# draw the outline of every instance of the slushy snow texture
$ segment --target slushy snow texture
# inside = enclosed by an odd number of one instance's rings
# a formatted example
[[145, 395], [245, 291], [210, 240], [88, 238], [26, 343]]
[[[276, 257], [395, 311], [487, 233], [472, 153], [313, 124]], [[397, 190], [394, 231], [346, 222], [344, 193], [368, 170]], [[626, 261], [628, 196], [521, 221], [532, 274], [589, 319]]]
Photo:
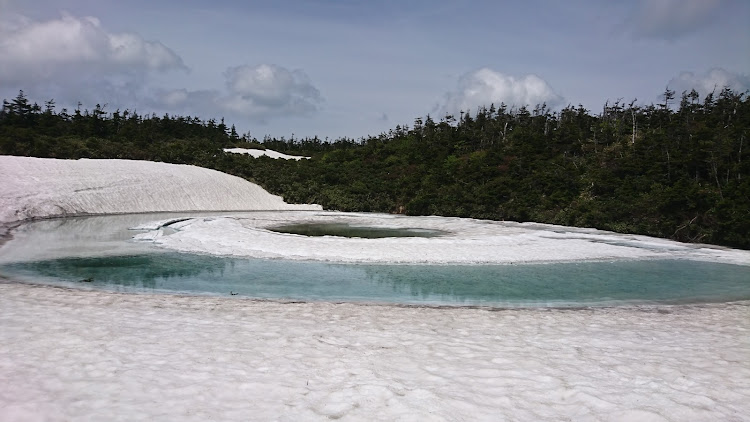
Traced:
[[748, 303], [565, 310], [515, 310], [447, 309], [319, 303], [280, 303], [220, 298], [122, 294], [0, 283], [0, 421], [123, 420], [237, 421], [252, 420], [392, 420], [647, 421], [746, 421], [750, 411], [750, 307]]

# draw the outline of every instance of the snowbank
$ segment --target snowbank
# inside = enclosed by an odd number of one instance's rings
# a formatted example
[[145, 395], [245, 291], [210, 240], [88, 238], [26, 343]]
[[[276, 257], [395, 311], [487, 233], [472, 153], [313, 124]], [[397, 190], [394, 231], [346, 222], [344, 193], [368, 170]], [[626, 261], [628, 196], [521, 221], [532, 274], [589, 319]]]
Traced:
[[311, 157], [289, 155], [268, 149], [264, 150], [255, 149], [233, 148], [225, 148], [224, 152], [234, 153], [241, 154], [248, 154], [256, 158], [263, 156], [267, 156], [274, 159], [291, 159], [293, 160], [308, 159]]
[[278, 303], [222, 298], [133, 295], [0, 283], [0, 421], [123, 420], [238, 420], [360, 420], [683, 421], [745, 421], [750, 412], [750, 302], [718, 305], [562, 310], [520, 310], [495, 312], [476, 309], [433, 309], [314, 303]]
[[[750, 251], [704, 245], [688, 244], [644, 236], [621, 234], [593, 229], [566, 227], [546, 224], [505, 222], [445, 217], [415, 217], [381, 214], [328, 212], [308, 212], [262, 213], [213, 218], [192, 218], [169, 227], [179, 232], [164, 237], [158, 229], [142, 234], [138, 238], [152, 240], [160, 246], [180, 251], [257, 258], [275, 258], [343, 262], [449, 264], [499, 264], [593, 260], [638, 259], [688, 259], [750, 265]], [[411, 237], [372, 239], [333, 237], [311, 237], [268, 231], [269, 227], [290, 223], [331, 223], [344, 223], [354, 226], [424, 229], [446, 231], [446, 236], [427, 238]]]
[[35, 218], [87, 214], [96, 214], [202, 210], [206, 211], [231, 210], [280, 210], [321, 209], [316, 205], [291, 205], [284, 202], [281, 197], [270, 194], [258, 186], [243, 179], [216, 171], [193, 166], [142, 161], [120, 160], [63, 160], [8, 156], [0, 156], [0, 223]]

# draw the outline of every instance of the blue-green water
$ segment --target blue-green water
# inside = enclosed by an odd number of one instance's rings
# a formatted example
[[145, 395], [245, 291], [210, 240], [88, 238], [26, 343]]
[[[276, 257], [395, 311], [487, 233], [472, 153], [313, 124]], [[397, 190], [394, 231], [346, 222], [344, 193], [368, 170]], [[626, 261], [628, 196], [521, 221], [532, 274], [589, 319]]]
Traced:
[[153, 253], [129, 256], [70, 258], [0, 265], [0, 274], [13, 278], [130, 292], [173, 292], [197, 294], [237, 295], [243, 297], [292, 300], [374, 302], [464, 306], [471, 305], [506, 307], [529, 306], [585, 306], [630, 303], [675, 303], [714, 302], [750, 299], [750, 272], [746, 266], [678, 260], [594, 262], [522, 265], [385, 265], [339, 264], [277, 260], [244, 259], [173, 253]]

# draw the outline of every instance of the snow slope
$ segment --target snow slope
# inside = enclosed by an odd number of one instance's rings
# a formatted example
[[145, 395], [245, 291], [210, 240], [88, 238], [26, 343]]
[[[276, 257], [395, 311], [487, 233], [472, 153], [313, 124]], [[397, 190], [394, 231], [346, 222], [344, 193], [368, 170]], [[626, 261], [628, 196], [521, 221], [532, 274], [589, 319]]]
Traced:
[[256, 149], [234, 148], [225, 148], [224, 152], [234, 153], [241, 154], [248, 154], [256, 158], [263, 156], [267, 156], [274, 159], [290, 159], [297, 160], [304, 159], [308, 159], [311, 157], [289, 155], [272, 150], [268, 149], [264, 150]]
[[18, 221], [27, 219], [85, 214], [98, 214], [173, 211], [263, 210], [320, 209], [318, 205], [296, 205], [286, 204], [281, 197], [270, 194], [258, 186], [243, 179], [216, 171], [193, 166], [130, 160], [63, 160], [8, 156], [0, 156], [0, 222]]

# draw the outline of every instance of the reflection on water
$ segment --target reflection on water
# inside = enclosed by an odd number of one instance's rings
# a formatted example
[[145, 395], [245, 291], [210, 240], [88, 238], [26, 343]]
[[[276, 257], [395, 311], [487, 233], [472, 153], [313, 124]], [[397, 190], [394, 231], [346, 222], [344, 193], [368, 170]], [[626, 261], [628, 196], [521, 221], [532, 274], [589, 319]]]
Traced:
[[99, 257], [95, 258], [66, 258], [54, 260], [8, 265], [10, 271], [19, 270], [29, 274], [36, 273], [41, 277], [74, 282], [86, 282], [95, 285], [112, 285], [152, 289], [160, 289], [161, 282], [173, 279], [183, 279], [223, 277], [228, 265], [230, 269], [233, 263], [218, 259], [213, 259], [202, 256], [196, 256], [189, 259], [185, 256], [158, 253], [147, 255]]
[[355, 301], [457, 305], [518, 306], [572, 306], [620, 303], [724, 301], [750, 299], [750, 274], [745, 266], [678, 260], [592, 262], [542, 265], [465, 266], [328, 264], [324, 263], [275, 260], [242, 259], [173, 253], [155, 253], [138, 255], [83, 258], [67, 258], [0, 265], [0, 273], [15, 278], [125, 291], [164, 291], [227, 295], [234, 292], [248, 297], [305, 300]]

